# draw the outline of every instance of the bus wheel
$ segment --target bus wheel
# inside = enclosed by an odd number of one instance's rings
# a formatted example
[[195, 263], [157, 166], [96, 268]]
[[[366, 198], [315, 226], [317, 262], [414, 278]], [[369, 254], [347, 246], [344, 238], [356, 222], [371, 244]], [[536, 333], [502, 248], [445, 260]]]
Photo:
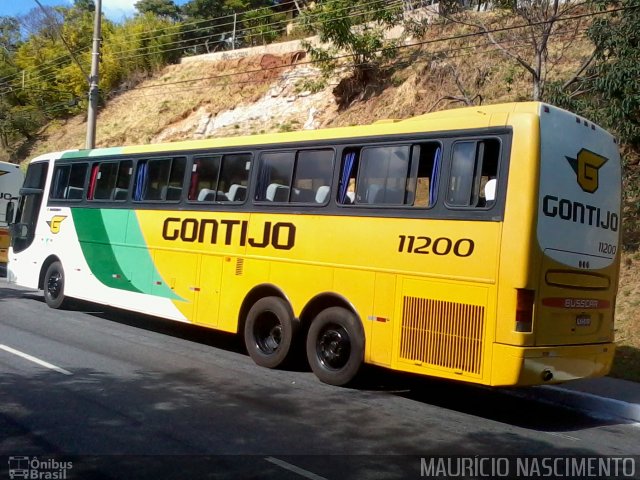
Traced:
[[315, 375], [323, 382], [333, 385], [342, 386], [348, 384], [354, 379], [363, 363], [364, 355], [364, 333], [358, 318], [350, 311], [341, 307], [331, 307], [319, 313], [312, 323], [307, 336], [306, 348], [308, 361]]
[[257, 365], [269, 368], [276, 368], [282, 365], [288, 358], [297, 329], [298, 323], [294, 318], [288, 303], [279, 297], [272, 296], [260, 299], [251, 308], [247, 316], [244, 332], [245, 345], [250, 356]]
[[67, 304], [64, 292], [64, 284], [65, 282], [64, 271], [60, 262], [55, 260], [47, 269], [44, 279], [44, 297], [48, 306], [55, 309], [63, 308]]

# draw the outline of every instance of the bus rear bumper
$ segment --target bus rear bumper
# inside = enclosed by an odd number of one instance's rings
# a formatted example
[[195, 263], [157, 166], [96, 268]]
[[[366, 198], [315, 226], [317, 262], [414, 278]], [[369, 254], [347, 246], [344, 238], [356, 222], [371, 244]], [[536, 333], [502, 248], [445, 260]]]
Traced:
[[615, 343], [606, 343], [591, 345], [546, 347], [522, 347], [500, 344], [493, 344], [493, 367], [491, 375], [491, 385], [498, 386], [519, 386], [562, 383], [568, 381], [584, 378], [605, 376], [611, 368], [615, 351]]

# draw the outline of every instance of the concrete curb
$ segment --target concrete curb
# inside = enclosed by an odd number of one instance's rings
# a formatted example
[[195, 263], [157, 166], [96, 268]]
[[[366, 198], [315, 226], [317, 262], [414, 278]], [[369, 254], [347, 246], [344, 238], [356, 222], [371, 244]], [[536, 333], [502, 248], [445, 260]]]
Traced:
[[632, 403], [607, 397], [601, 396], [586, 392], [573, 390], [559, 386], [542, 386], [540, 387], [535, 387], [535, 393], [530, 392], [528, 396], [535, 396], [536, 399], [549, 403], [587, 412], [594, 416], [601, 418], [615, 418], [627, 421], [640, 422], [640, 404]]

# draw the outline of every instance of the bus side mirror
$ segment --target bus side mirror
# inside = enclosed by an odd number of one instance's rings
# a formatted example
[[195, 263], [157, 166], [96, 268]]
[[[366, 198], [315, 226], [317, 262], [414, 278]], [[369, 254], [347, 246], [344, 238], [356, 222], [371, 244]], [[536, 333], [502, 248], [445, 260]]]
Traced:
[[6, 210], [5, 220], [8, 225], [14, 224], [15, 206], [13, 200], [11, 200], [7, 203]]

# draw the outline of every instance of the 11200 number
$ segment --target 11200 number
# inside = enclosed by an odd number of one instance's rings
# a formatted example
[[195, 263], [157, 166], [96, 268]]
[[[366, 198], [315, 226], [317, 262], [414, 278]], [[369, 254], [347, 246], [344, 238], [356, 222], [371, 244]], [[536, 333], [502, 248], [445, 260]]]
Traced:
[[425, 236], [399, 235], [399, 241], [398, 252], [403, 253], [428, 254], [433, 253], [433, 254], [443, 256], [452, 253], [459, 257], [468, 257], [473, 253], [475, 246], [473, 240], [466, 238], [459, 239], [455, 241], [446, 237], [441, 237], [433, 239]]

